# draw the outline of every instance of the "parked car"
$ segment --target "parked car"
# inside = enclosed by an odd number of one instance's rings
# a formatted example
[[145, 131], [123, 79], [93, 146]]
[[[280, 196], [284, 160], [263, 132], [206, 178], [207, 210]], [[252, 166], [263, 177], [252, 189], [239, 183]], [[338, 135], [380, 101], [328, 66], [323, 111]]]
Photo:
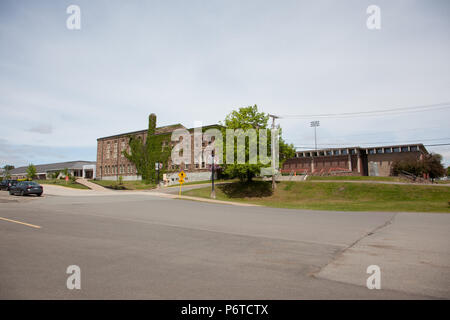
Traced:
[[41, 196], [43, 192], [43, 187], [39, 184], [37, 182], [31, 181], [22, 181], [20, 182], [19, 182], [15, 185], [10, 187], [9, 194], [12, 195], [22, 195], [20, 196], [31, 194], [36, 194], [37, 196]]
[[4, 190], [9, 191], [12, 185], [13, 186], [15, 185], [19, 182], [16, 180], [4, 180], [0, 182], [0, 190]]
[[0, 190], [6, 190], [8, 184], [8, 180], [4, 180], [0, 181]]

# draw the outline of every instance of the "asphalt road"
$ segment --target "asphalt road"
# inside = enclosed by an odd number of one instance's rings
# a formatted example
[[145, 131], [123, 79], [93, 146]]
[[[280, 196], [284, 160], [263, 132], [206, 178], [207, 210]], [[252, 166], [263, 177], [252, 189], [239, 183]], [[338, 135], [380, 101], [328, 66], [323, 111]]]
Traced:
[[[150, 192], [136, 192], [82, 193], [74, 191], [77, 195], [30, 197], [13, 197], [0, 190], [0, 299], [409, 299], [450, 298], [450, 214], [358, 212], [325, 212], [236, 206], [156, 197]], [[381, 290], [369, 290], [366, 286], [366, 267], [373, 264], [381, 267]], [[78, 265], [81, 270], [81, 290], [69, 290], [66, 286], [68, 265]]]

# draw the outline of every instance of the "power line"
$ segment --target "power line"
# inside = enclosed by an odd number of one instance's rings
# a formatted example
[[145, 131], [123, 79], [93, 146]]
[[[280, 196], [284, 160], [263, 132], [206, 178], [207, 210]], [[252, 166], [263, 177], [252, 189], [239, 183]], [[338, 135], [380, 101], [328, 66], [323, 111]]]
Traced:
[[423, 146], [441, 146], [450, 145], [450, 143], [443, 143], [441, 144], [427, 144]]
[[445, 109], [450, 108], [450, 102], [446, 102], [442, 103], [426, 105], [409, 107], [398, 108], [394, 108], [382, 110], [378, 110], [361, 112], [333, 113], [328, 114], [294, 115], [280, 115], [279, 118], [282, 119], [299, 119], [322, 118], [349, 118], [354, 117], [375, 116], [397, 114], [420, 112], [435, 110]]
[[[343, 142], [332, 143], [324, 144], [319, 144], [317, 145], [324, 146], [341, 146], [356, 145], [360, 145], [381, 144], [400, 144], [415, 143], [419, 143], [417, 138], [416, 140], [411, 140], [399, 142], [386, 141], [370, 142], [347, 143]], [[445, 140], [449, 140], [450, 138], [433, 138], [431, 139], [420, 139], [420, 141], [434, 141]], [[306, 147], [308, 146], [306, 145], [304, 146], [298, 146], [299, 148]]]

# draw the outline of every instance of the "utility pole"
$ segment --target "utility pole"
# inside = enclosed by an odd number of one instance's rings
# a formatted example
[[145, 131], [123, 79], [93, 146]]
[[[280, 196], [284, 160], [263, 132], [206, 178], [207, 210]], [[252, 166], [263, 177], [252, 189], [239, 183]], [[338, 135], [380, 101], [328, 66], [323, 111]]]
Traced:
[[271, 136], [272, 142], [271, 140], [271, 145], [272, 165], [272, 189], [274, 190], [276, 189], [275, 172], [275, 157], [276, 159], [275, 150], [275, 145], [274, 141], [275, 139], [273, 136], [274, 131], [275, 127], [275, 119], [279, 118], [278, 116], [269, 114], [269, 118], [270, 116], [272, 119], [272, 124], [271, 128], [272, 128]]
[[211, 163], [211, 177], [212, 185], [211, 194], [211, 198], [215, 199], [216, 198], [215, 194], [214, 177], [215, 172], [214, 161], [214, 157], [215, 155], [214, 148], [211, 153], [212, 162]]
[[315, 149], [317, 152], [317, 145], [316, 130], [317, 127], [320, 126], [320, 121], [311, 121], [310, 123], [310, 127], [314, 127], [314, 131], [315, 143]]

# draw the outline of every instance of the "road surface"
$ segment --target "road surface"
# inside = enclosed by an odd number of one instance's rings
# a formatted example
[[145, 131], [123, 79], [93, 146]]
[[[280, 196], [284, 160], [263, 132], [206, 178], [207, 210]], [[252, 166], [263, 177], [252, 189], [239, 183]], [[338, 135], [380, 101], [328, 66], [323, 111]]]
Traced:
[[[6, 192], [0, 190], [0, 299], [409, 299], [450, 298], [450, 215], [425, 213], [339, 212], [312, 211], [238, 206], [163, 198], [148, 192], [93, 191], [64, 189], [62, 193], [46, 194], [42, 198], [9, 196]], [[381, 290], [369, 290], [366, 286], [368, 265], [378, 265], [381, 270]], [[69, 275], [65, 272], [69, 265], [78, 265], [81, 271], [81, 289], [69, 290], [65, 284]]]

